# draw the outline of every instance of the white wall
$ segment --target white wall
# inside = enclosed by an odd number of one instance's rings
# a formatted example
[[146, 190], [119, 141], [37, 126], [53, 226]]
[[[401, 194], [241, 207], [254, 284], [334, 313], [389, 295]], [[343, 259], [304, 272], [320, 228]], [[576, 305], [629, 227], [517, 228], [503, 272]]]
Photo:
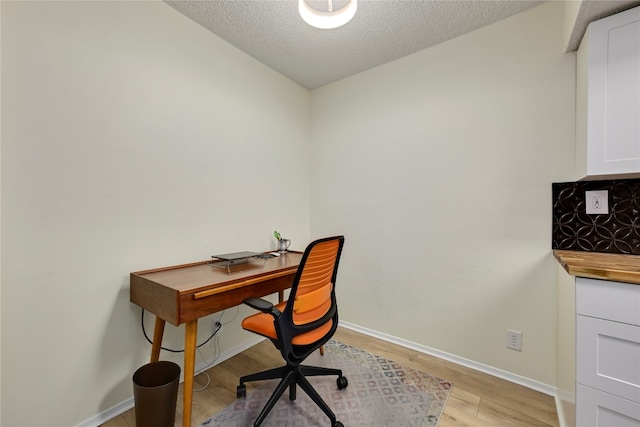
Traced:
[[[148, 360], [150, 348], [140, 333], [140, 309], [129, 302], [129, 272], [204, 259], [217, 252], [274, 249], [273, 229], [279, 229], [300, 250], [309, 239], [309, 92], [240, 52], [161, 2], [1, 2], [2, 69], [2, 160], [2, 422], [3, 426], [72, 426], [132, 397], [131, 374]], [[253, 336], [238, 331], [239, 319], [225, 327], [222, 340], [223, 351]], [[182, 347], [183, 328], [167, 327], [166, 346]], [[180, 361], [182, 356], [162, 353], [161, 358]], [[205, 345], [203, 354], [211, 359], [214, 349]], [[230, 320], [236, 312], [230, 309], [222, 321]], [[148, 315], [148, 328], [153, 329], [153, 317]], [[201, 327], [201, 339], [210, 328]]]
[[[313, 91], [312, 96], [312, 235], [322, 235], [340, 230], [346, 237], [338, 286], [341, 315], [343, 320], [531, 379], [553, 388], [556, 380], [556, 263], [551, 254], [551, 182], [573, 179], [575, 54], [564, 54], [563, 2], [550, 2], [526, 12], [442, 44]], [[517, 352], [504, 347], [507, 328], [523, 332], [523, 352]]]

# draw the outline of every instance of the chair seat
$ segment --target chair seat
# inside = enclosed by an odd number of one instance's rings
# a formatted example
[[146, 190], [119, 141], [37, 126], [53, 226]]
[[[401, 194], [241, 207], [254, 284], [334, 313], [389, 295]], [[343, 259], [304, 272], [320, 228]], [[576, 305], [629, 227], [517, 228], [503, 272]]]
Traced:
[[[275, 340], [277, 336], [272, 314], [258, 313], [248, 317], [243, 320], [242, 325], [244, 329]], [[319, 327], [309, 332], [294, 337], [291, 342], [295, 345], [307, 345], [316, 342], [328, 333], [331, 329], [333, 325], [333, 321], [332, 320]], [[280, 311], [283, 311], [287, 303], [287, 300], [274, 306]]]

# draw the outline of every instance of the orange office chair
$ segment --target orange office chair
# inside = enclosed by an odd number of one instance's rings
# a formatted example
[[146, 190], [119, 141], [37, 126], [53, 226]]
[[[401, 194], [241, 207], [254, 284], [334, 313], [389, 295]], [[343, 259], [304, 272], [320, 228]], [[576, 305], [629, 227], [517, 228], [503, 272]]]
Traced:
[[290, 400], [296, 400], [296, 385], [299, 385], [330, 419], [333, 427], [343, 427], [342, 423], [336, 420], [336, 416], [305, 377], [324, 375], [337, 375], [337, 387], [342, 390], [348, 386], [347, 378], [343, 376], [342, 370], [301, 365], [306, 358], [330, 339], [336, 331], [338, 324], [338, 314], [335, 293], [335, 284], [339, 260], [344, 242], [344, 236], [336, 236], [317, 240], [309, 244], [304, 253], [290, 292], [289, 299], [275, 306], [269, 302], [259, 298], [249, 298], [244, 303], [262, 312], [245, 318], [242, 324], [243, 328], [250, 331], [269, 338], [280, 352], [286, 362], [285, 366], [241, 377], [237, 389], [237, 398], [246, 396], [245, 382], [281, 378], [280, 382], [253, 425], [259, 427], [288, 386]]

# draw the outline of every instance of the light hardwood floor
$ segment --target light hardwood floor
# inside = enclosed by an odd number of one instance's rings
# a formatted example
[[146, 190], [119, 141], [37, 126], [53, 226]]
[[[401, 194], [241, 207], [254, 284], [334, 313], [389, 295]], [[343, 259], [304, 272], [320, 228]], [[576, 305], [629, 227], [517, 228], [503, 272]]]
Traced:
[[[443, 414], [438, 427], [458, 427], [559, 426], [553, 397], [495, 377], [434, 357], [340, 327], [334, 337], [339, 341], [368, 351], [451, 382], [453, 386]], [[236, 389], [238, 378], [249, 373], [282, 365], [282, 358], [270, 342], [264, 341], [259, 344], [209, 369], [210, 383], [206, 389], [194, 393], [192, 426], [195, 427], [236, 399]], [[135, 427], [135, 415], [132, 409], [104, 424], [103, 427]], [[182, 384], [179, 392], [175, 427], [182, 426]], [[201, 387], [207, 378], [201, 375], [195, 378], [195, 388]], [[251, 384], [247, 384], [247, 392], [251, 391]]]

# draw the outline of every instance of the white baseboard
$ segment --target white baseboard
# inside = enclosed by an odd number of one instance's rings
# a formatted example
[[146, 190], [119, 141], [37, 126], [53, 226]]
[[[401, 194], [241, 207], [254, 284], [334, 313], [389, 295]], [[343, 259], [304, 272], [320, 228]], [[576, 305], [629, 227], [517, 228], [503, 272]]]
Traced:
[[134, 407], [133, 397], [119, 403], [87, 420], [83, 421], [75, 427], [95, 427], [99, 426], [125, 412], [130, 409]]
[[[104, 411], [76, 425], [76, 427], [97, 427], [125, 412], [133, 408], [134, 406], [134, 400], [132, 396], [124, 401], [119, 403]], [[266, 338], [255, 336], [241, 344], [233, 347], [226, 351], [222, 352], [213, 365], [209, 366], [202, 365], [196, 366], [195, 373], [197, 374], [230, 358], [257, 344]]]
[[556, 409], [558, 416], [559, 423], [559, 427], [568, 427], [565, 422], [565, 418], [559, 396], [555, 396], [555, 401]]
[[448, 353], [419, 344], [376, 331], [364, 327], [340, 320], [339, 325], [344, 328], [353, 330], [364, 334], [426, 354], [494, 376], [555, 397], [557, 393], [556, 387], [551, 386], [532, 379], [528, 378], [484, 364]]
[[[575, 393], [568, 393], [566, 390], [558, 389], [558, 392], [555, 398], [556, 402], [557, 411], [559, 420], [559, 427], [571, 427], [575, 422]], [[568, 413], [564, 410], [567, 409], [572, 412]]]

